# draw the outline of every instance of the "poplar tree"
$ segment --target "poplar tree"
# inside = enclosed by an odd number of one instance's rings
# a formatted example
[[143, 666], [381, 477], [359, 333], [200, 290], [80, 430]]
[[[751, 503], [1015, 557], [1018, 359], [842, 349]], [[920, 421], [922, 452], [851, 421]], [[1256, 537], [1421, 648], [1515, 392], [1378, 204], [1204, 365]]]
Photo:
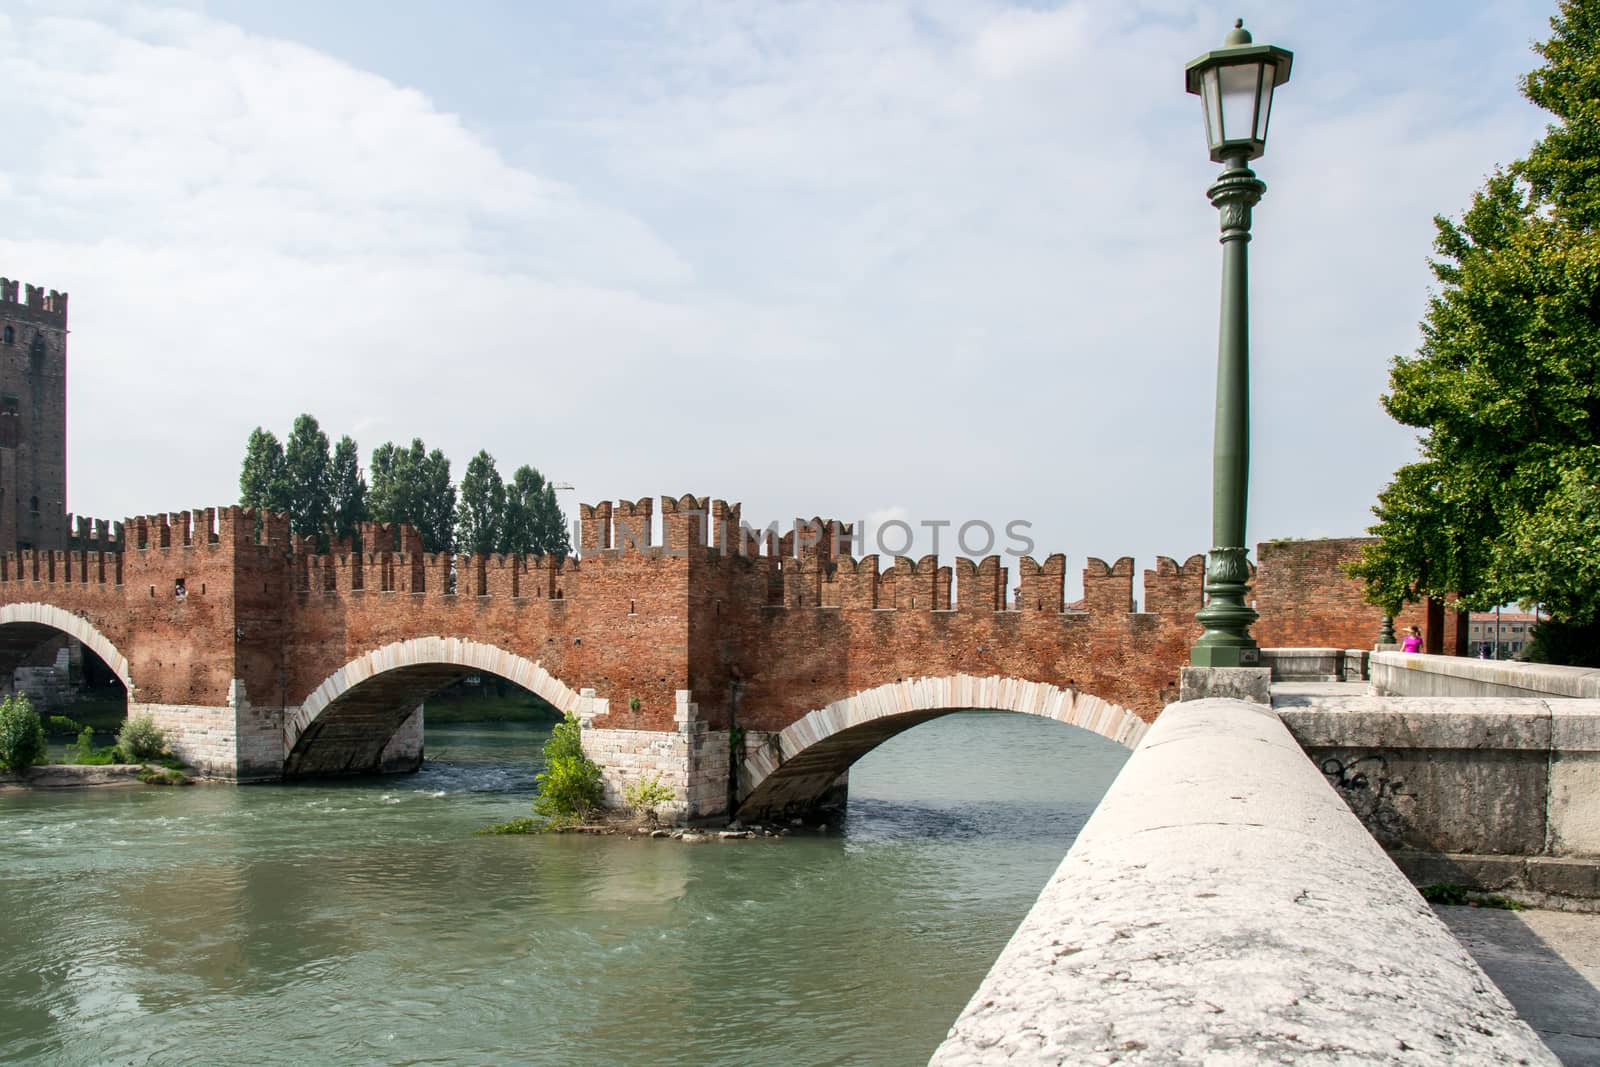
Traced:
[[507, 512], [507, 491], [493, 458], [486, 450], [480, 450], [468, 463], [460, 485], [456, 519], [456, 544], [461, 551], [477, 555], [484, 555], [503, 550]]
[[285, 477], [288, 485], [290, 524], [293, 532], [316, 538], [320, 547], [325, 547], [330, 506], [331, 484], [331, 461], [328, 438], [313, 415], [303, 413], [295, 421], [285, 449]]
[[245, 507], [280, 512], [289, 510], [291, 496], [287, 480], [284, 449], [275, 434], [258, 426], [250, 433], [240, 476], [240, 504]]
[[367, 520], [367, 507], [366, 503], [367, 485], [360, 469], [358, 448], [355, 441], [347, 435], [341, 438], [334, 448], [330, 470], [330, 498], [329, 507], [331, 535], [339, 539], [354, 539], [360, 523]]
[[556, 500], [554, 491], [535, 467], [524, 465], [516, 470], [506, 489], [506, 504], [501, 551], [565, 557], [571, 553], [571, 547], [565, 518]]
[[389, 441], [374, 450], [370, 467], [371, 484], [367, 496], [367, 505], [372, 521], [410, 524], [418, 530], [426, 552], [449, 551], [453, 548], [456, 505], [456, 491], [451, 481], [449, 461], [438, 448], [429, 452], [421, 438], [414, 438], [409, 448], [399, 448]]
[[1437, 216], [1433, 272], [1439, 287], [1429, 301], [1417, 352], [1393, 359], [1384, 407], [1398, 422], [1419, 430], [1420, 459], [1400, 469], [1375, 506], [1377, 541], [1351, 570], [1367, 582], [1369, 600], [1389, 610], [1426, 596], [1459, 593], [1462, 607], [1481, 610], [1506, 602], [1541, 603], [1555, 621], [1539, 627], [1546, 646], [1563, 633], [1561, 656], [1571, 661], [1600, 660], [1600, 105], [1600, 0], [1562, 0], [1548, 40], [1534, 47], [1545, 63], [1523, 78], [1522, 93], [1554, 118], [1528, 156], [1494, 172], [1459, 221]]

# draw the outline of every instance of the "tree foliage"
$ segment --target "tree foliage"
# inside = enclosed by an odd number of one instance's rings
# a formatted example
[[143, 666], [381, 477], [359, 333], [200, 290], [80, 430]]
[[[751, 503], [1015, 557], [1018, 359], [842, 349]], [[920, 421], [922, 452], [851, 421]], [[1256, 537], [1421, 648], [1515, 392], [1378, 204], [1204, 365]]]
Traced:
[[367, 519], [367, 484], [360, 467], [358, 445], [347, 435], [341, 438], [333, 450], [330, 469], [329, 527], [333, 538], [355, 540], [359, 525]]
[[1390, 609], [1424, 596], [1460, 593], [1464, 608], [1482, 609], [1510, 601], [1541, 602], [1558, 622], [1581, 625], [1595, 622], [1600, 605], [1600, 175], [1600, 0], [1563, 0], [1550, 39], [1535, 48], [1545, 63], [1523, 79], [1523, 93], [1555, 118], [1529, 156], [1493, 173], [1459, 221], [1437, 216], [1433, 270], [1439, 288], [1430, 296], [1417, 352], [1393, 359], [1384, 407], [1397, 421], [1420, 430], [1420, 460], [1401, 468], [1379, 498], [1373, 531], [1380, 539], [1351, 570], [1367, 581], [1369, 600]]
[[[359, 447], [350, 436], [341, 437], [330, 453], [328, 437], [314, 417], [306, 413], [296, 419], [286, 448], [273, 433], [257, 426], [248, 439], [240, 480], [242, 505], [289, 514], [295, 532], [315, 537], [321, 550], [335, 539], [354, 539], [365, 521], [410, 525], [419, 532], [426, 552], [492, 552], [570, 555], [571, 547], [566, 521], [551, 487], [533, 466], [520, 466], [509, 482], [502, 479], [490, 454], [482, 450], [469, 462], [458, 493], [447, 457], [437, 448], [430, 450], [419, 437], [404, 448], [388, 441], [373, 451], [368, 476], [361, 471]], [[369, 550], [392, 546], [361, 546]]]
[[506, 487], [506, 499], [501, 551], [565, 557], [572, 552], [566, 520], [556, 499], [554, 490], [534, 467], [524, 465], [515, 471], [511, 481]]
[[537, 814], [556, 821], [585, 818], [601, 806], [603, 797], [601, 778], [602, 769], [582, 752], [580, 722], [573, 713], [567, 712], [543, 747], [546, 768], [537, 776], [538, 793], [532, 806]]
[[40, 718], [25, 695], [19, 693], [0, 700], [0, 768], [12, 772], [19, 772], [43, 760], [47, 751], [46, 735]]
[[318, 539], [320, 547], [325, 548], [330, 515], [331, 484], [331, 459], [328, 439], [314, 416], [303, 414], [296, 418], [285, 448], [285, 476], [288, 486], [290, 523], [292, 531]]
[[260, 510], [282, 512], [289, 511], [291, 504], [291, 495], [286, 475], [286, 461], [283, 447], [276, 435], [258, 426], [250, 433], [240, 475], [241, 505]]
[[454, 546], [456, 491], [451, 479], [449, 461], [438, 448], [429, 451], [421, 438], [414, 438], [409, 448], [401, 448], [388, 441], [374, 451], [370, 466], [371, 482], [368, 494], [368, 509], [374, 522], [410, 524], [419, 531], [425, 551], [451, 551]]
[[507, 489], [496, 467], [493, 457], [486, 450], [480, 450], [469, 462], [461, 480], [456, 521], [456, 542], [461, 551], [481, 555], [503, 550]]

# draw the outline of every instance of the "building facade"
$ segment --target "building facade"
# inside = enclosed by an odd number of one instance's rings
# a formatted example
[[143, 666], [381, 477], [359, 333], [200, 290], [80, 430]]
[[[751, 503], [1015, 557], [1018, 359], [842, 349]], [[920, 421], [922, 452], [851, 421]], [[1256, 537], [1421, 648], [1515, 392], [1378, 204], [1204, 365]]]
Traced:
[[67, 294], [0, 277], [0, 545], [5, 549], [57, 549], [66, 547], [66, 374]]
[[1497, 612], [1473, 612], [1470, 617], [1469, 656], [1505, 659], [1520, 659], [1524, 657], [1536, 626], [1540, 620], [1536, 614], [1503, 611]]

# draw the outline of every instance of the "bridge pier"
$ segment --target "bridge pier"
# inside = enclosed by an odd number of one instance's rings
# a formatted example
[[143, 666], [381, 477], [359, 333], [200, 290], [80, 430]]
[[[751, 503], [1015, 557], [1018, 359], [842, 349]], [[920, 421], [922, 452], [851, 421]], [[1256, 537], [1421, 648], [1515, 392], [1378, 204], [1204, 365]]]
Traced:
[[583, 724], [582, 739], [585, 754], [601, 766], [605, 804], [615, 808], [624, 808], [624, 788], [652, 775], [672, 792], [672, 800], [658, 808], [659, 817], [676, 822], [711, 818], [727, 814], [728, 777], [730, 764], [730, 730], [713, 730], [700, 717], [690, 690], [676, 690], [674, 729], [666, 731], [594, 728], [592, 721], [609, 713], [609, 699], [596, 697], [594, 689], [581, 689], [577, 714]]
[[130, 717], [147, 714], [165, 734], [173, 754], [198, 770], [204, 777], [243, 783], [280, 780], [283, 776], [283, 708], [272, 706], [256, 706], [250, 702], [244, 683], [236, 678], [229, 687], [227, 705], [219, 706], [144, 703], [130, 697], [128, 711]]

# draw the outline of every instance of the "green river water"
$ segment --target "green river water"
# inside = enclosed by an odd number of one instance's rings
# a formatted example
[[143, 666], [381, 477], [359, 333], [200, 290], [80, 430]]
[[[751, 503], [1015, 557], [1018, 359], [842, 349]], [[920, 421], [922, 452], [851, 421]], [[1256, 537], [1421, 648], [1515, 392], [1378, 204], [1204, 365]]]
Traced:
[[0, 1064], [728, 1064], [925, 1064], [1124, 761], [1127, 751], [1094, 735], [1026, 715], [961, 713], [917, 727], [881, 746], [852, 769], [849, 818], [831, 835], [700, 844], [578, 835], [474, 837], [473, 829], [526, 812], [545, 729], [512, 723], [429, 727], [425, 769], [411, 776], [285, 785], [0, 793]]

